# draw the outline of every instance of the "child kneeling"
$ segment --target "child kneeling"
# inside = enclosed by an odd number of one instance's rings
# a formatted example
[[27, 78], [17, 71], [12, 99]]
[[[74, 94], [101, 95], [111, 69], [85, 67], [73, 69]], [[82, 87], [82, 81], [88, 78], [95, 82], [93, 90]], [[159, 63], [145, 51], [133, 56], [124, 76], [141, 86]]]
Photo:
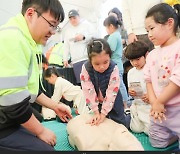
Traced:
[[78, 114], [89, 113], [89, 110], [87, 106], [86, 105], [85, 98], [83, 94], [82, 90], [80, 86], [76, 86], [72, 84], [72, 83], [65, 79], [59, 76], [58, 72], [57, 72], [56, 68], [52, 67], [49, 67], [49, 68], [45, 70], [43, 76], [44, 74], [44, 79], [47, 80], [50, 84], [54, 85], [54, 89], [53, 96], [52, 95], [51, 99], [58, 103], [62, 97], [68, 101], [73, 101], [73, 106], [78, 108], [77, 109]]

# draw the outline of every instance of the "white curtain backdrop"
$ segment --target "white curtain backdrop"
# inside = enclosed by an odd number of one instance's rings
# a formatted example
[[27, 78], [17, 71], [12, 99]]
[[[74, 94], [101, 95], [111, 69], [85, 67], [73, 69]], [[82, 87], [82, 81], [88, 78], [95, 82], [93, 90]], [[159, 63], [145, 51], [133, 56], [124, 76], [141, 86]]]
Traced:
[[[60, 0], [65, 12], [65, 20], [59, 25], [62, 29], [62, 31], [53, 36], [49, 41], [48, 41], [46, 46], [51, 46], [56, 43], [63, 40], [64, 34], [65, 36], [65, 31], [68, 26], [68, 19], [67, 15], [70, 10], [74, 9], [78, 10], [81, 17], [86, 19], [93, 24], [94, 27], [96, 32], [96, 37], [104, 37], [106, 34], [105, 27], [103, 26], [103, 22], [106, 17], [107, 17], [109, 10], [113, 8], [113, 7], [117, 7], [120, 8], [121, 6], [121, 1], [123, 0]], [[7, 22], [10, 17], [14, 16], [21, 11], [22, 1], [24, 0], [1, 0], [0, 11], [0, 26], [5, 23]]]

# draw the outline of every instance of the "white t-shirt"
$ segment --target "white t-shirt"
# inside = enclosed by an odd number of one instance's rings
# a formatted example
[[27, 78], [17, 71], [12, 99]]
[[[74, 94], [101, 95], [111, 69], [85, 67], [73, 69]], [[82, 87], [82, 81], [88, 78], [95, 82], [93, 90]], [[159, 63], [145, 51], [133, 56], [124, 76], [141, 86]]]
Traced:
[[[142, 88], [144, 94], [146, 94], [147, 93], [145, 79], [144, 81], [144, 76], [143, 69], [139, 70], [138, 70], [134, 67], [130, 69], [127, 76], [128, 83], [128, 87], [130, 87], [130, 83], [135, 82], [140, 82], [140, 84]], [[142, 102], [144, 102], [140, 99], [137, 100]]]
[[[71, 60], [73, 64], [81, 61], [89, 59], [88, 58], [87, 49], [87, 45], [90, 40], [91, 40], [95, 33], [94, 34], [93, 26], [86, 20], [81, 20], [79, 24], [76, 26], [69, 25], [71, 26], [65, 31], [64, 46], [63, 61], [67, 61], [70, 54]], [[77, 34], [81, 34], [85, 36], [85, 40], [80, 41], [76, 42], [74, 42], [74, 38]]]

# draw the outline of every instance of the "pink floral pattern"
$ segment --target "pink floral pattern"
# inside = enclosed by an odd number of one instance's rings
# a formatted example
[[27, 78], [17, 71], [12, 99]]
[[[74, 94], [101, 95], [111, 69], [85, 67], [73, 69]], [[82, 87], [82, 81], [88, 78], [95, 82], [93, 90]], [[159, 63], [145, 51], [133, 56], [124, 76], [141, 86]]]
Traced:
[[[84, 66], [85, 65], [83, 65], [80, 77], [81, 79], [81, 83], [84, 94], [86, 98], [86, 102], [88, 105], [94, 112], [98, 110], [98, 104], [101, 103], [102, 103], [102, 107], [101, 112], [102, 113], [106, 115], [112, 110], [117, 93], [119, 89], [120, 84], [119, 71], [117, 66], [116, 66], [111, 74], [108, 87], [106, 91], [106, 96], [104, 99], [102, 96], [102, 95], [100, 92], [98, 96], [97, 95], [93, 85], [90, 79], [90, 77]], [[102, 97], [103, 99], [102, 101]]]

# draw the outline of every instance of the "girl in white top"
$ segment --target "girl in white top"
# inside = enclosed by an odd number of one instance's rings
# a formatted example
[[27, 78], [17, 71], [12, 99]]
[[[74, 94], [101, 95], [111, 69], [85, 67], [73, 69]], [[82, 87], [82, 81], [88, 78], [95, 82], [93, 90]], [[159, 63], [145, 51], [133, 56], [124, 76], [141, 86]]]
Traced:
[[88, 113], [89, 111], [88, 107], [86, 105], [85, 98], [82, 91], [80, 86], [76, 86], [72, 84], [72, 83], [65, 79], [59, 76], [58, 72], [57, 71], [54, 67], [50, 67], [44, 71], [44, 76], [45, 80], [47, 80], [50, 84], [54, 85], [54, 89], [53, 96], [50, 98], [56, 102], [59, 102], [62, 97], [68, 101], [73, 101], [73, 103], [74, 107], [77, 107], [77, 110], [78, 114]]

